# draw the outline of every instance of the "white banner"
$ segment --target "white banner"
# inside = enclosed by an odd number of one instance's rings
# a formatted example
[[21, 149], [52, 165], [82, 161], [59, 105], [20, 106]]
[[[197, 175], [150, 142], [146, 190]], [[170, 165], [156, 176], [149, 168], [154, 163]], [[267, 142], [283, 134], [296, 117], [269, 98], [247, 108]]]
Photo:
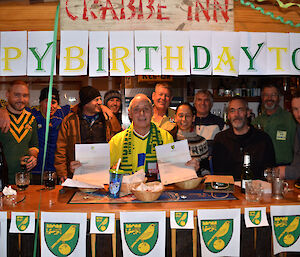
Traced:
[[66, 76], [72, 76], [87, 75], [87, 70], [88, 48], [88, 31], [61, 31], [60, 44], [60, 60], [59, 75]]
[[91, 77], [95, 77], [108, 76], [108, 69], [109, 71], [108, 64], [108, 32], [106, 31], [92, 31], [94, 32], [89, 32], [89, 76]]
[[35, 231], [35, 212], [11, 212], [11, 221], [9, 233], [34, 233]]
[[133, 35], [134, 37], [133, 31], [111, 31], [110, 34], [110, 76], [135, 76], [134, 67], [134, 40]]
[[266, 207], [255, 207], [251, 208], [245, 208], [244, 211], [244, 218], [246, 227], [258, 227], [269, 226], [269, 225], [266, 214]]
[[190, 75], [190, 64], [189, 41], [189, 32], [181, 31], [161, 31], [162, 53], [162, 75]]
[[239, 59], [240, 51], [239, 53], [240, 41], [240, 34], [237, 32], [212, 32], [212, 50], [214, 54], [212, 59], [213, 67], [213, 75], [234, 76], [238, 76], [239, 68]]
[[274, 253], [275, 255], [281, 252], [300, 252], [300, 239], [299, 241], [300, 229], [299, 223], [300, 217], [300, 205], [293, 206], [271, 206], [270, 209], [271, 222], [272, 226], [273, 245]]
[[0, 43], [1, 47], [0, 56], [1, 57], [0, 68], [1, 68], [0, 73], [1, 76], [21, 76], [26, 75], [27, 50], [27, 31], [19, 31], [17, 32], [1, 32], [0, 37]]
[[170, 225], [171, 229], [194, 229], [194, 211], [192, 210], [177, 210], [175, 211], [170, 211]]
[[210, 31], [191, 31], [189, 32], [190, 36], [190, 44], [191, 66], [191, 74], [200, 75], [211, 75], [212, 71], [212, 48], [211, 50], [212, 42], [212, 32]]
[[0, 243], [1, 247], [0, 256], [2, 257], [6, 257], [7, 255], [7, 212], [0, 212]]
[[266, 33], [260, 33], [240, 32], [240, 47], [239, 70], [239, 75], [259, 75], [266, 74], [267, 68], [267, 61]]
[[[51, 73], [51, 65], [53, 45], [53, 31], [28, 31], [28, 48], [27, 71], [27, 76], [49, 76]], [[54, 62], [54, 75], [56, 75], [56, 62]], [[55, 59], [56, 61], [56, 54]]]
[[289, 74], [291, 73], [290, 68], [291, 60], [289, 59], [290, 57], [290, 51], [289, 49], [290, 45], [289, 38], [289, 34], [287, 33], [266, 33], [267, 43], [267, 74], [272, 75], [272, 74], [277, 75], [282, 75]]
[[289, 34], [290, 40], [290, 59], [292, 63], [290, 66], [291, 68], [291, 74], [296, 74], [300, 75], [300, 33], [291, 33]]
[[105, 234], [113, 234], [115, 231], [115, 213], [91, 213], [90, 224], [90, 233]]
[[87, 213], [74, 213], [52, 212], [41, 212], [41, 257], [50, 256], [59, 256], [82, 257], [86, 256], [86, 235]]
[[166, 213], [162, 211], [163, 212], [120, 212], [120, 225], [122, 242], [123, 256], [129, 257], [132, 256], [142, 256], [163, 257], [165, 256], [166, 238]]
[[160, 31], [135, 31], [135, 75], [161, 75], [161, 52], [160, 35]]
[[204, 210], [198, 210], [198, 222], [200, 238], [201, 246], [201, 252], [202, 256], [240, 256], [240, 209], [206, 209]]

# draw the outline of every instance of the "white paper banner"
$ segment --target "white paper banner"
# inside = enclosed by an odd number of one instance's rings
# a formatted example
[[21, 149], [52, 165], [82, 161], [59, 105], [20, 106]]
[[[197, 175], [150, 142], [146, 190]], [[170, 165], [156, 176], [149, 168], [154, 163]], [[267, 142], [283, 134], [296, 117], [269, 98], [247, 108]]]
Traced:
[[227, 76], [225, 75], [234, 76], [238, 76], [239, 69], [240, 41], [240, 34], [237, 32], [212, 32], [212, 36], [213, 66], [213, 75], [220, 75]]
[[147, 30], [149, 31], [135, 31], [135, 75], [161, 75], [161, 50], [160, 35], [160, 31], [153, 31]]
[[132, 256], [141, 256], [163, 257], [165, 256], [166, 238], [166, 221], [165, 212], [120, 212], [120, 225], [122, 242], [123, 256], [129, 257]]
[[240, 47], [239, 70], [239, 75], [262, 75], [266, 74], [267, 67], [266, 54], [267, 56], [266, 37], [266, 33], [260, 33], [240, 32]]
[[9, 233], [34, 233], [35, 231], [35, 212], [11, 212], [11, 221]]
[[108, 32], [106, 31], [93, 31], [89, 32], [89, 76], [91, 77], [95, 77], [108, 76]]
[[115, 213], [91, 213], [90, 224], [90, 233], [103, 234], [113, 234], [115, 231]]
[[[28, 48], [27, 71], [27, 76], [49, 76], [51, 73], [51, 65], [53, 45], [53, 31], [28, 31]], [[56, 75], [56, 59], [55, 57], [54, 68], [54, 75]]]
[[258, 227], [269, 226], [269, 225], [266, 214], [266, 207], [255, 207], [251, 208], [245, 208], [244, 213], [244, 218], [246, 227]]
[[87, 213], [74, 213], [52, 212], [41, 212], [41, 257], [50, 256], [68, 256], [72, 257], [75, 256], [82, 257], [86, 256], [86, 235]]
[[212, 45], [212, 35], [211, 31], [191, 31], [189, 32], [190, 36], [190, 44], [191, 66], [191, 74], [204, 75], [211, 75], [212, 71], [212, 50], [211, 52]]
[[267, 43], [267, 74], [270, 75], [290, 74], [290, 57], [289, 46], [290, 48], [289, 41], [289, 34], [287, 33], [266, 33]]
[[204, 210], [198, 210], [198, 222], [200, 238], [201, 246], [201, 250], [202, 256], [240, 256], [240, 209], [206, 209]]
[[134, 67], [134, 36], [133, 31], [111, 31], [110, 34], [110, 76], [135, 76]]
[[175, 211], [170, 211], [170, 227], [173, 229], [194, 229], [194, 211], [192, 210], [177, 210]]
[[1, 245], [0, 256], [2, 257], [6, 257], [7, 255], [7, 212], [0, 212], [0, 247]]
[[300, 232], [300, 227], [299, 223], [300, 217], [300, 205], [296, 205], [294, 206], [271, 206], [270, 209], [271, 221], [272, 227], [273, 245], [274, 253], [275, 255], [281, 252], [300, 252], [300, 242], [299, 238]]
[[27, 31], [19, 31], [15, 32], [1, 32], [0, 39], [1, 52], [0, 53], [1, 58], [0, 67], [1, 68], [0, 75], [3, 76], [19, 76], [26, 75], [27, 50]]
[[61, 31], [60, 44], [60, 60], [59, 75], [64, 76], [70, 76], [87, 75], [87, 69], [88, 47], [88, 31]]
[[291, 73], [295, 74], [300, 75], [300, 33], [291, 33], [289, 34], [290, 40], [290, 60], [291, 66], [290, 64], [291, 69]]
[[189, 33], [186, 31], [161, 31], [162, 53], [162, 75], [190, 75], [190, 63], [189, 40]]

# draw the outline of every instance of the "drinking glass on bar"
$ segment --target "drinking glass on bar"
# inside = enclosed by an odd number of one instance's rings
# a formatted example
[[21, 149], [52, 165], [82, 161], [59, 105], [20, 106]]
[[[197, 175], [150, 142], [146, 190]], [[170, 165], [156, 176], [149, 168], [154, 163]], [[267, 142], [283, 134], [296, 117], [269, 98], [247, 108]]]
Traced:
[[43, 179], [44, 185], [46, 189], [51, 190], [55, 188], [56, 181], [57, 175], [56, 177], [56, 172], [52, 171], [44, 171], [43, 175]]
[[30, 182], [30, 173], [23, 170], [21, 171], [16, 173], [15, 178], [15, 182], [19, 190], [22, 191], [24, 190], [29, 186]]

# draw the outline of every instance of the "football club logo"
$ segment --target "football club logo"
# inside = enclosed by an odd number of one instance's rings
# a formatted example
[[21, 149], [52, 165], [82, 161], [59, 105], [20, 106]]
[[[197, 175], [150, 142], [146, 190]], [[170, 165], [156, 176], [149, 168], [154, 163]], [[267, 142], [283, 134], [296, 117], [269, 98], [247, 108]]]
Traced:
[[97, 216], [96, 215], [95, 220], [97, 229], [101, 232], [104, 232], [107, 228], [109, 224], [109, 217]]
[[184, 227], [186, 225], [188, 217], [188, 212], [175, 212], [175, 220], [178, 226], [179, 225], [180, 227]]
[[251, 222], [255, 225], [259, 225], [261, 222], [261, 211], [249, 211], [249, 218]]
[[298, 239], [300, 234], [299, 222], [300, 216], [298, 215], [299, 216], [294, 215], [296, 216], [274, 216], [273, 219], [274, 232], [275, 232], [276, 239], [279, 245], [283, 247], [289, 247], [295, 243]]
[[29, 216], [16, 216], [16, 225], [18, 229], [18, 230], [23, 231], [25, 231], [27, 228], [29, 224], [30, 218]]
[[233, 219], [222, 219], [218, 220], [201, 220], [201, 226], [202, 236], [206, 246], [211, 253], [217, 253], [221, 251], [227, 246], [231, 239], [233, 234]]
[[68, 223], [49, 223], [45, 222], [44, 227], [44, 234], [46, 243], [49, 250], [56, 256], [62, 257], [63, 256], [67, 256], [71, 254], [74, 250], [75, 249], [78, 242], [79, 236], [79, 232], [80, 224]]
[[135, 254], [135, 255], [142, 256], [147, 254], [153, 249], [156, 244], [158, 237], [158, 222], [141, 222], [139, 223], [124, 223], [124, 230], [125, 240], [131, 252]]

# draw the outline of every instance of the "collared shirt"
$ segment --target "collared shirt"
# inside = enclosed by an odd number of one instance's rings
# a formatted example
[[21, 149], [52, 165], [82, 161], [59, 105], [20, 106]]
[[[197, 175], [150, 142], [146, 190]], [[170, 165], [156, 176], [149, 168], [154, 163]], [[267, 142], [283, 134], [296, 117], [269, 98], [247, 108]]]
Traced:
[[176, 125], [175, 121], [175, 117], [176, 111], [169, 107], [167, 110], [166, 114], [165, 114], [160, 122], [156, 122], [152, 116], [152, 122], [159, 127], [168, 131], [171, 131], [175, 126]]

